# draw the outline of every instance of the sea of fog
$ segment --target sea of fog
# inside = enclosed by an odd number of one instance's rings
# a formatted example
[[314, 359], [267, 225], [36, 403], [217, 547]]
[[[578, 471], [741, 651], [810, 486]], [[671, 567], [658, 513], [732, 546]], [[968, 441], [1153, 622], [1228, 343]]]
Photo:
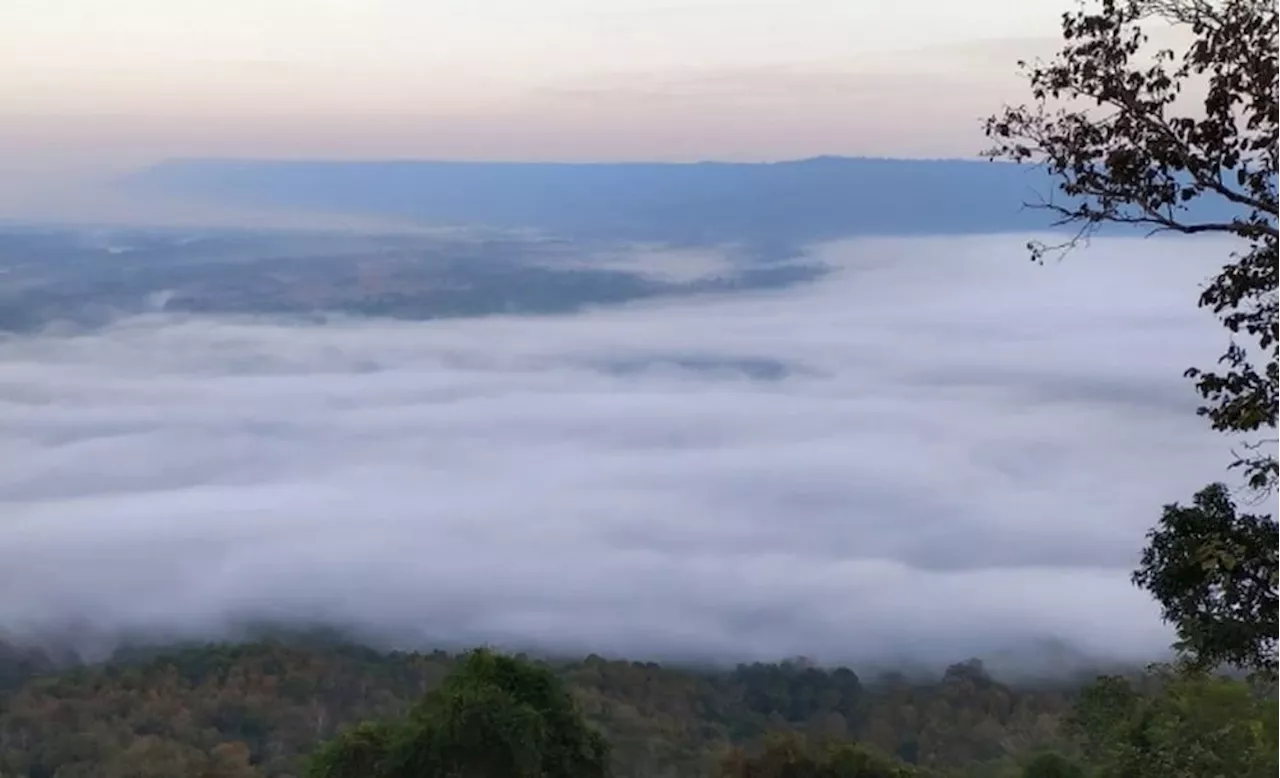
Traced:
[[0, 632], [33, 636], [74, 623], [90, 630], [212, 637], [241, 620], [336, 622], [417, 645], [477, 643], [661, 658], [779, 658], [800, 653], [824, 661], [951, 660], [1050, 636], [1103, 656], [1140, 660], [1159, 654], [1171, 639], [1151, 601], [1127, 581], [1146, 532], [1166, 502], [1186, 499], [1207, 482], [1224, 478], [1229, 446], [1194, 415], [1196, 398], [1182, 370], [1212, 361], [1226, 344], [1220, 327], [1195, 305], [1199, 285], [1223, 260], [1221, 245], [1200, 241], [1102, 240], [1058, 263], [1029, 264], [1022, 236], [851, 240], [817, 246], [809, 254], [837, 270], [815, 282], [786, 289], [648, 301], [562, 316], [473, 318], [423, 322], [344, 318], [318, 323], [164, 314], [129, 317], [90, 332], [13, 335], [0, 344]]

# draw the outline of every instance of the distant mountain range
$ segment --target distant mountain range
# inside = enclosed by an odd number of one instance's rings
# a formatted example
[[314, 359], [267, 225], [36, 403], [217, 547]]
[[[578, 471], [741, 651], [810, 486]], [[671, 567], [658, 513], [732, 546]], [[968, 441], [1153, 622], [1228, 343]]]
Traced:
[[413, 161], [303, 161], [192, 159], [166, 161], [120, 182], [133, 191], [191, 197], [228, 205], [391, 217], [422, 225], [529, 229], [569, 238], [598, 238], [684, 244], [731, 242], [789, 250], [806, 243], [855, 235], [922, 235], [1041, 231], [1051, 228], [1051, 214], [1022, 206], [1052, 196], [1055, 184], [1041, 168], [993, 162], [822, 157], [773, 163], [612, 163], [604, 164]]

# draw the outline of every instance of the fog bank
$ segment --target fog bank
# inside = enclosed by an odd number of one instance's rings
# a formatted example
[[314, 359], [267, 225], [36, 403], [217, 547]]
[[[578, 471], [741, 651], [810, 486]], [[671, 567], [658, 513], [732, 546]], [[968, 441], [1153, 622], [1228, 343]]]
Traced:
[[48, 334], [0, 339], [0, 630], [31, 634], [76, 620], [105, 629], [155, 629], [206, 636], [239, 619], [332, 620], [431, 644], [480, 642], [655, 657], [779, 658], [800, 653], [827, 661], [871, 661], [889, 656], [950, 660], [1052, 635], [1112, 657], [1143, 659], [1162, 651], [1170, 637], [1151, 602], [1127, 582], [1143, 538], [1162, 506], [1224, 476], [1228, 445], [1194, 416], [1195, 396], [1182, 370], [1214, 360], [1225, 341], [1212, 317], [1194, 308], [1199, 285], [1225, 254], [1213, 242], [1104, 240], [1056, 265], [1026, 263], [1020, 237], [854, 240], [813, 250], [840, 270], [802, 289], [649, 303], [562, 317], [492, 318], [415, 323], [355, 319], [307, 326], [262, 319], [142, 316], [76, 336]]

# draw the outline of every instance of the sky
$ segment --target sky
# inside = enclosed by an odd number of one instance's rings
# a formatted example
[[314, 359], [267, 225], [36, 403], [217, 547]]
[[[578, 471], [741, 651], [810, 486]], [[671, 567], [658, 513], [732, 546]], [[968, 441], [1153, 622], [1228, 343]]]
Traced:
[[[814, 247], [811, 255], [837, 269], [816, 284], [769, 292], [635, 304], [568, 316], [398, 322], [371, 319], [307, 326], [263, 319], [143, 315], [75, 336], [55, 332], [0, 339], [0, 429], [5, 429], [0, 488], [0, 590], [24, 595], [0, 600], [0, 626], [35, 632], [75, 619], [106, 630], [132, 628], [211, 636], [236, 619], [320, 619], [364, 627], [419, 645], [477, 643], [663, 658], [773, 659], [800, 654], [831, 662], [952, 661], [1050, 637], [1086, 651], [1140, 662], [1160, 655], [1171, 641], [1153, 602], [1127, 579], [1160, 508], [1224, 477], [1230, 444], [1194, 415], [1195, 397], [1182, 369], [1212, 362], [1224, 344], [1220, 327], [1192, 301], [1226, 252], [1216, 241], [1106, 239], [1043, 268], [1026, 261], [1022, 235], [850, 240]], [[654, 271], [711, 272], [721, 265], [710, 256], [660, 258]]]
[[978, 120], [1017, 96], [1016, 60], [1052, 51], [1063, 0], [1021, 2], [916, 0], [888, 3], [877, 0], [540, 0], [42, 0], [0, 4], [0, 215], [83, 199], [85, 185], [170, 156], [592, 160], [786, 159], [824, 154], [924, 157], [974, 156], [983, 146]]

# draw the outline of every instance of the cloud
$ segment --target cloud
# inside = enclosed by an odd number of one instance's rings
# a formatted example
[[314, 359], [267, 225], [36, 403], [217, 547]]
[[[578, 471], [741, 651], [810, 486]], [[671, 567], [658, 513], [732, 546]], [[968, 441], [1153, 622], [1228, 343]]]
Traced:
[[1103, 241], [1057, 265], [1032, 266], [1015, 236], [959, 239], [850, 241], [814, 249], [840, 271], [806, 289], [612, 308], [568, 317], [483, 319], [414, 323], [356, 320], [308, 326], [263, 320], [146, 316], [88, 334], [26, 336], [0, 341], [0, 515], [0, 627], [14, 633], [48, 629], [71, 617], [108, 629], [155, 629], [208, 634], [242, 618], [333, 619], [423, 642], [493, 642], [641, 656], [778, 657], [800, 653], [826, 660], [953, 659], [1051, 635], [1124, 658], [1150, 657], [1169, 642], [1154, 607], [1126, 578], [1159, 507], [1223, 476], [1227, 444], [1204, 428], [1182, 369], [1214, 358], [1224, 342], [1212, 318], [1194, 308], [1198, 285], [1225, 253], [1213, 242]]

